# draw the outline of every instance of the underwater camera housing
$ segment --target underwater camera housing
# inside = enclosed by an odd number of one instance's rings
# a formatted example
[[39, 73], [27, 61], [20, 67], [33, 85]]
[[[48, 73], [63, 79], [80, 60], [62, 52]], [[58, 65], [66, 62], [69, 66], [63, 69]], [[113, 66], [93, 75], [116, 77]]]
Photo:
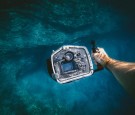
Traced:
[[61, 83], [65, 83], [69, 82], [92, 75], [94, 71], [93, 69], [93, 65], [92, 60], [88, 51], [86, 47], [82, 46], [65, 45], [65, 46], [60, 47], [60, 48], [52, 53], [50, 61], [47, 63], [51, 66], [48, 66], [48, 67], [50, 71], [49, 72], [53, 79], [54, 78], [57, 82]]

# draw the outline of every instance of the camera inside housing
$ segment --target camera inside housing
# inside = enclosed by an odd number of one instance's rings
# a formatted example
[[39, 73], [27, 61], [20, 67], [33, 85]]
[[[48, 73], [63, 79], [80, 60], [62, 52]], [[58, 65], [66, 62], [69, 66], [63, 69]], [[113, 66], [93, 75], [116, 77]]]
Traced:
[[93, 74], [93, 66], [91, 58], [89, 53], [86, 47], [82, 46], [76, 46], [66, 45], [68, 46], [64, 46], [53, 52], [51, 56], [51, 62], [53, 71], [53, 75], [52, 75], [54, 79], [55, 79], [60, 83], [64, 83], [79, 79], [84, 77], [89, 76]]

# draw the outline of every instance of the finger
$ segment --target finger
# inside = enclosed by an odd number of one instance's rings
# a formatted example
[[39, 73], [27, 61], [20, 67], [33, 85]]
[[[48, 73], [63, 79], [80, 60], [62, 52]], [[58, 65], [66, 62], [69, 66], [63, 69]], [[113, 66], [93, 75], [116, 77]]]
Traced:
[[97, 63], [95, 59], [93, 60], [95, 64], [96, 66], [97, 64]]
[[98, 53], [94, 53], [93, 56], [95, 58], [99, 58], [100, 57]]
[[96, 53], [99, 53], [100, 52], [98, 48], [96, 49]]

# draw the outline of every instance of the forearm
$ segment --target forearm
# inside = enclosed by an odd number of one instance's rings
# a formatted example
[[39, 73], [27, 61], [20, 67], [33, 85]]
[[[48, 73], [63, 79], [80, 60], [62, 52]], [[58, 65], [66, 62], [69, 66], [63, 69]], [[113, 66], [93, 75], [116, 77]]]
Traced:
[[123, 62], [109, 58], [109, 60], [107, 64], [106, 63], [106, 68], [110, 70], [113, 74], [115, 77], [120, 83], [131, 95], [135, 97], [135, 63], [131, 63]]
[[121, 85], [135, 98], [135, 63], [129, 63], [116, 60], [113, 59], [109, 57], [106, 53], [103, 48], [98, 48], [98, 52], [97, 53], [93, 53], [93, 56], [96, 61], [97, 62], [101, 64], [103, 66], [110, 70]]

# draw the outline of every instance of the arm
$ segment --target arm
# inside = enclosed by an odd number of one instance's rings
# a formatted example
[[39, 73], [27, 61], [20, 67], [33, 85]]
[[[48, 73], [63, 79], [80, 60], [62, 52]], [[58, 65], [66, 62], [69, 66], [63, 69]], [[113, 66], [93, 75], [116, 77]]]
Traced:
[[93, 54], [93, 56], [96, 62], [100, 63], [102, 65], [112, 72], [115, 77], [122, 86], [135, 98], [135, 63], [122, 62], [122, 61], [115, 60], [109, 57], [102, 48], [99, 48], [100, 52], [101, 53], [97, 53]]

